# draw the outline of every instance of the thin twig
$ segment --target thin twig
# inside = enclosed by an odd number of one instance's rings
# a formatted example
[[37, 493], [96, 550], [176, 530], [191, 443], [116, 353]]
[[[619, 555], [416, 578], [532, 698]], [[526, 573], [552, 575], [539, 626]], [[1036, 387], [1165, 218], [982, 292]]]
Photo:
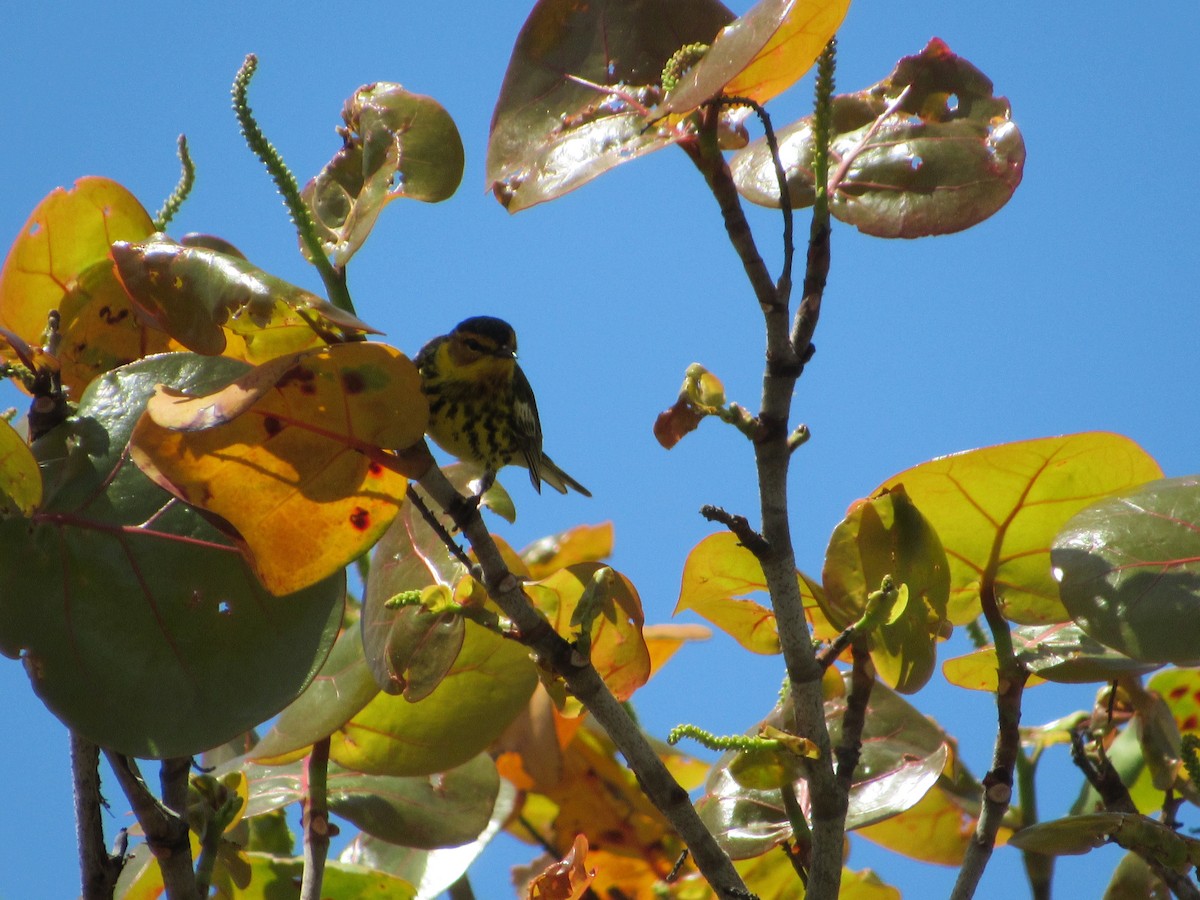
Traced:
[[81, 893], [84, 900], [108, 900], [112, 898], [116, 882], [124, 864], [124, 854], [111, 855], [105, 846], [101, 813], [103, 802], [100, 792], [99, 761], [99, 747], [73, 730], [70, 735], [71, 763], [73, 778], [77, 842], [79, 847], [81, 874]]
[[147, 845], [160, 867], [166, 896], [170, 900], [199, 900], [193, 870], [188, 826], [185, 820], [154, 797], [144, 782], [134, 759], [106, 750], [105, 754], [117, 780], [130, 803], [136, 818], [143, 831]]
[[728, 513], [724, 509], [711, 505], [704, 505], [699, 512], [706, 520], [721, 523], [737, 537], [741, 544], [757, 557], [761, 557], [769, 553], [770, 547], [760, 534], [751, 527], [748, 520], [743, 516]]
[[304, 835], [304, 868], [299, 900], [319, 900], [322, 895], [323, 878], [332, 829], [327, 806], [327, 781], [331, 740], [327, 737], [314, 744], [304, 764], [305, 780], [305, 791], [303, 819]]
[[858, 143], [840, 160], [838, 168], [828, 182], [828, 196], [833, 197], [844, 180], [854, 162], [868, 146], [884, 122], [900, 108], [913, 87], [908, 84], [896, 97], [892, 99], [881, 113], [876, 118]]
[[848, 794], [861, 756], [862, 738], [870, 696], [875, 682], [875, 671], [864, 639], [852, 643], [852, 664], [850, 686], [842, 719], [841, 737], [835, 752], [837, 760], [837, 780], [842, 790]]
[[406, 499], [414, 505], [426, 523], [451, 553], [469, 572], [473, 572], [475, 565], [468, 555], [446, 529], [435, 513], [427, 506], [414, 487], [410, 485], [407, 490]]

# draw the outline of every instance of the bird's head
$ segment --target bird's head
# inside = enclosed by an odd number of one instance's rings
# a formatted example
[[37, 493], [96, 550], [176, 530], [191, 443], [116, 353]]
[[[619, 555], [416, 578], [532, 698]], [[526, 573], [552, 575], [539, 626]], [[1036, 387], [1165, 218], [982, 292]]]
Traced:
[[517, 342], [514, 330], [508, 323], [495, 317], [477, 316], [461, 321], [449, 334], [448, 350], [456, 365], [507, 374], [511, 372], [516, 356]]

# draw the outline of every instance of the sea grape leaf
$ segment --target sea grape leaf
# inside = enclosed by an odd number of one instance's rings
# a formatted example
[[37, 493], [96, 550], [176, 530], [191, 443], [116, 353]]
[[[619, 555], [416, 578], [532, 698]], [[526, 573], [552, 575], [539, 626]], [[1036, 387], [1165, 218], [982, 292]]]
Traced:
[[1192, 666], [1200, 665], [1200, 644], [1196, 641], [1195, 624], [1200, 618], [1200, 475], [1154, 481], [1120, 492], [1082, 510], [1067, 522], [1055, 540], [1052, 555], [1054, 570], [1061, 580], [1061, 599], [1070, 615], [1088, 635], [1138, 661]]
[[373, 328], [317, 296], [265, 272], [243, 258], [198, 246], [184, 246], [159, 233], [138, 243], [118, 241], [110, 249], [121, 283], [144, 319], [192, 351], [207, 355], [225, 355], [229, 341], [226, 331], [240, 336], [246, 361], [257, 362], [377, 331]]
[[[1037, 678], [1026, 686], [1047, 681], [1072, 684], [1079, 683], [1110, 682], [1129, 675], [1142, 675], [1154, 670], [1159, 665], [1132, 659], [1104, 645], [1085, 634], [1078, 625], [1068, 622], [1044, 626], [1022, 626], [1012, 630], [1012, 642], [1017, 659]], [[944, 675], [950, 683], [970, 689], [997, 691], [998, 667], [994, 647], [989, 646], [964, 656], [948, 660], [943, 665]]]
[[510, 213], [549, 200], [576, 188], [614, 166], [672, 143], [678, 137], [672, 129], [650, 125], [644, 111], [660, 99], [659, 83], [664, 63], [684, 44], [707, 42], [734, 17], [718, 0], [643, 0], [598, 0], [583, 5], [569, 0], [539, 0], [524, 24], [515, 45], [492, 118], [486, 162], [486, 183]]
[[386, 465], [385, 450], [403, 450], [422, 440], [429, 408], [413, 363], [388, 345], [361, 342], [333, 346], [273, 360], [248, 372], [216, 392], [190, 395], [165, 387], [157, 389], [132, 437], [131, 456], [158, 484], [186, 501], [219, 515], [235, 529], [261, 582], [275, 594], [286, 593], [326, 577], [366, 551], [386, 529], [406, 491], [406, 477]]
[[614, 538], [612, 522], [607, 522], [597, 525], [580, 525], [563, 532], [539, 539], [521, 550], [520, 555], [528, 568], [530, 577], [536, 580], [547, 576], [558, 570], [578, 563], [598, 562], [612, 555]]
[[[797, 876], [794, 864], [785, 853], [769, 853], [755, 858], [734, 861], [735, 867], [749, 890], [760, 900], [795, 900], [797, 892]], [[883, 882], [872, 869], [854, 871], [843, 865], [837, 897], [841, 900], [901, 900], [901, 894], [897, 889]], [[680, 888], [677, 897], [691, 897], [686, 886], [689, 878], [696, 882], [697, 896], [707, 897], [706, 886], [698, 872], [679, 879]]]
[[[391, 900], [415, 900], [418, 896], [414, 887], [402, 879], [380, 871], [331, 859], [326, 862], [322, 882], [322, 896], [339, 900], [377, 900], [383, 896]], [[251, 878], [247, 887], [236, 892], [237, 900], [279, 900], [293, 895], [302, 880], [305, 866], [303, 858], [288, 858], [256, 852], [246, 853]]]
[[893, 476], [881, 486], [890, 488], [900, 484], [936, 531], [946, 549], [950, 565], [951, 587], [948, 617], [953, 624], [966, 624], [981, 614], [980, 591], [991, 591], [1004, 617], [1021, 624], [1044, 624], [1067, 621], [1070, 617], [1060, 601], [1058, 587], [1051, 573], [1050, 551], [1054, 538], [1071, 516], [1094, 501], [1122, 489], [1161, 477], [1161, 468], [1142, 448], [1126, 437], [1104, 432], [1089, 432], [992, 446], [934, 459]]
[[[934, 37], [920, 54], [903, 58], [888, 78], [862, 91], [833, 98], [832, 167], [857, 153], [831, 194], [830, 213], [871, 236], [908, 238], [957, 232], [983, 221], [1006, 204], [1022, 180], [1026, 148], [1006, 98], [994, 96], [992, 82], [972, 64], [954, 54], [943, 41]], [[793, 208], [810, 206], [813, 201], [813, 124], [811, 115], [777, 132]], [[759, 139], [737, 154], [730, 165], [740, 192], [753, 202], [776, 208], [779, 204], [778, 179], [765, 139]], [[907, 87], [908, 93], [898, 108], [884, 118], [890, 106]]]
[[[454, 846], [473, 840], [488, 823], [500, 787], [494, 762], [485, 754], [478, 754], [463, 764], [434, 775], [403, 777], [363, 774], [330, 764], [327, 789], [329, 811], [351, 822], [373, 837], [405, 846], [424, 849]], [[253, 817], [302, 801], [307, 793], [303, 761], [278, 766], [247, 764], [243, 770], [249, 782], [249, 800], [245, 815]]]
[[101, 375], [84, 393], [76, 415], [34, 444], [46, 486], [44, 499], [31, 518], [0, 518], [0, 564], [10, 580], [0, 599], [0, 651], [23, 660], [36, 692], [53, 712], [75, 730], [99, 744], [129, 755], [151, 758], [189, 756], [229, 740], [278, 712], [307, 685], [331, 648], [341, 617], [344, 578], [340, 573], [288, 597], [273, 597], [259, 586], [232, 543], [195, 510], [179, 503], [152, 483], [124, 456], [129, 434], [156, 382], [202, 384], [232, 374], [234, 363], [168, 353]]
[[668, 93], [658, 111], [661, 115], [688, 113], [718, 95], [749, 98], [761, 105], [786, 90], [807, 72], [840, 26], [849, 5], [849, 0], [762, 0], [717, 34], [703, 58], [682, 76], [678, 85]]
[[[691, 610], [726, 632], [749, 651], [762, 654], [780, 653], [778, 633], [773, 611], [744, 595], [767, 591], [766, 578], [756, 557], [732, 533], [722, 532], [706, 537], [692, 549], [685, 563], [679, 598], [672, 615]], [[797, 573], [805, 609], [818, 639], [829, 639], [838, 633], [825, 619], [817, 598], [823, 588], [801, 573]]]
[[85, 270], [108, 257], [110, 245], [116, 241], [139, 241], [154, 233], [151, 218], [134, 196], [119, 183], [105, 178], [90, 176], [77, 180], [71, 189], [57, 188], [45, 197], [33, 211], [11, 249], [0, 272], [0, 323], [32, 345], [41, 345], [49, 311], [59, 307], [62, 300]]
[[823, 566], [821, 608], [832, 625], [839, 630], [853, 624], [865, 613], [868, 594], [880, 588], [884, 576], [891, 576], [901, 595], [886, 620], [865, 635], [872, 658], [882, 680], [902, 693], [914, 693], [926, 684], [935, 667], [937, 638], [948, 635], [947, 604], [949, 593], [949, 567], [946, 554], [935, 530], [910, 499], [900, 484], [855, 504], [832, 534]]
[[[618, 700], [625, 701], [650, 677], [650, 658], [642, 632], [644, 615], [637, 591], [628, 579], [600, 563], [579, 563], [557, 571], [547, 577], [524, 585], [532, 602], [560, 635], [570, 641], [579, 641], [582, 631], [594, 667]], [[572, 705], [575, 715], [582, 710]]]
[[1155, 674], [1148, 682], [1148, 688], [1161, 696], [1174, 716], [1178, 730], [1182, 733], [1200, 733], [1200, 671], [1193, 669], [1179, 669], [1173, 668]]
[[28, 518], [41, 503], [43, 494], [43, 484], [37, 461], [26, 442], [7, 420], [0, 419], [0, 519], [15, 514]]
[[[934, 786], [949, 760], [950, 744], [941, 729], [886, 686], [876, 683], [870, 697], [862, 739], [862, 751], [851, 788], [846, 826], [850, 830], [873, 824], [910, 809]], [[705, 785], [705, 796], [696, 804], [699, 815], [733, 859], [746, 859], [764, 854], [792, 836], [792, 826], [778, 790], [763, 791], [741, 787], [728, 771], [737, 752], [724, 753], [714, 766]], [[825, 701], [825, 718], [834, 747], [839, 741], [846, 704], [844, 692]], [[800, 779], [794, 785], [799, 802], [811, 822], [811, 803], [806, 780]], [[783, 707], [777, 706], [763, 723], [780, 727], [784, 721]], [[849, 672], [843, 675], [848, 689]]]
[[434, 203], [451, 197], [461, 181], [464, 165], [463, 147], [457, 127], [445, 109], [432, 98], [407, 91], [399, 84], [379, 82], [360, 87], [347, 100], [341, 113], [345, 125], [338, 129], [344, 140], [343, 146], [301, 193], [317, 225], [319, 237], [335, 265], [344, 266], [365, 241], [384, 206], [401, 196]]
[[403, 776], [432, 774], [463, 763], [487, 747], [524, 708], [537, 683], [536, 667], [523, 646], [468, 621], [463, 648], [449, 673], [430, 695], [416, 704], [382, 692], [332, 736], [331, 759], [344, 767], [366, 773]]
[[1151, 861], [1181, 872], [1200, 862], [1200, 840], [1182, 835], [1163, 823], [1139, 814], [1116, 812], [1101, 812], [1077, 815], [1036, 824], [1020, 831], [1011, 838], [1010, 843], [1024, 851], [1050, 855], [1076, 855], [1086, 853], [1108, 842], [1115, 843]]
[[267, 733], [249, 752], [253, 760], [275, 759], [307, 747], [330, 735], [371, 701], [379, 690], [367, 666], [357, 628], [345, 627], [316, 675], [303, 693], [284, 709]]

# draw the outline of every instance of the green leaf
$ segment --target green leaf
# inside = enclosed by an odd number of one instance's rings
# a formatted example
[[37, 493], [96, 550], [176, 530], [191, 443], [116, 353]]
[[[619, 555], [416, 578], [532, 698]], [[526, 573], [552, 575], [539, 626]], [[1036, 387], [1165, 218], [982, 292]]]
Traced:
[[524, 646], [469, 622], [463, 648], [450, 672], [427, 698], [415, 703], [382, 692], [332, 737], [331, 760], [356, 771], [402, 776], [430, 774], [461, 764], [487, 747], [525, 707], [537, 683], [536, 669]]
[[890, 576], [901, 594], [887, 620], [865, 635], [880, 678], [902, 693], [914, 693], [926, 684], [935, 669], [937, 639], [948, 632], [949, 563], [937, 533], [904, 491], [903, 485], [898, 485], [854, 506], [834, 531], [827, 549], [823, 571], [824, 592], [817, 597], [827, 618], [838, 630], [853, 624], [865, 611], [868, 595], [879, 588], [884, 576]]
[[[516, 42], [492, 119], [486, 162], [486, 179], [493, 192], [511, 213], [569, 192], [616, 165], [672, 143], [677, 137], [670, 129], [648, 126], [644, 111], [659, 100], [658, 85], [665, 62], [684, 44], [708, 41], [734, 17], [718, 0], [697, 0], [684, 4], [668, 0], [598, 0], [584, 4], [568, 0], [540, 0], [528, 17]], [[612, 85], [613, 93], [578, 83], [572, 76], [600, 85]]]
[[[459, 766], [430, 776], [400, 777], [361, 774], [331, 764], [328, 776], [327, 797], [330, 811], [353, 823], [368, 834], [393, 844], [422, 849], [456, 846], [473, 841], [489, 823], [499, 788], [499, 777], [492, 759], [481, 753]], [[306, 793], [302, 760], [283, 766], [247, 765], [243, 770], [249, 782], [249, 799], [245, 815], [252, 818], [303, 800]]]
[[102, 746], [143, 758], [189, 756], [233, 738], [278, 712], [307, 685], [331, 648], [341, 618], [345, 576], [339, 575], [290, 596], [274, 597], [261, 588], [231, 540], [193, 510], [156, 487], [125, 458], [128, 436], [156, 382], [195, 386], [229, 377], [241, 364], [172, 353], [144, 360], [99, 377], [82, 396], [77, 415], [35, 444], [46, 486], [45, 501], [30, 519], [0, 520], [0, 569], [8, 580], [0, 599], [0, 651], [23, 659], [36, 692], [65, 723]]
[[[1026, 148], [1006, 98], [994, 96], [992, 82], [969, 62], [953, 54], [943, 41], [934, 38], [920, 54], [901, 59], [891, 76], [863, 91], [834, 97], [831, 159], [847, 158], [866, 142], [831, 195], [830, 210], [835, 217], [874, 236], [911, 238], [960, 231], [986, 219], [1005, 205], [1022, 180]], [[811, 115], [779, 131], [778, 140], [794, 208], [813, 204], [812, 164], [814, 141]], [[759, 139], [733, 157], [731, 168], [740, 192], [753, 202], [776, 208], [779, 204], [778, 181], [765, 139]], [[898, 109], [876, 124], [906, 87], [910, 90]]]
[[271, 729], [251, 750], [254, 760], [281, 756], [306, 747], [330, 735], [371, 701], [379, 690], [367, 666], [358, 629], [348, 626], [341, 633], [317, 675], [301, 695], [282, 712]]
[[[378, 900], [383, 897], [393, 900], [413, 900], [417, 895], [415, 889], [402, 879], [367, 868], [332, 860], [326, 862], [321, 897], [339, 900]], [[237, 891], [236, 895], [214, 894], [217, 900], [266, 900], [287, 900], [298, 896], [305, 863], [301, 858], [290, 859], [256, 853], [246, 853], [250, 865], [251, 881], [247, 889]]]
[[1178, 833], [1162, 823], [1144, 816], [1130, 813], [1103, 812], [1079, 815], [1037, 824], [1015, 834], [1009, 843], [1023, 850], [1048, 855], [1075, 855], [1082, 854], [1111, 841], [1148, 859], [1183, 873], [1200, 859], [1200, 841]]
[[261, 361], [376, 330], [317, 296], [265, 272], [242, 258], [203, 247], [181, 245], [160, 234], [139, 243], [117, 242], [110, 249], [122, 284], [143, 317], [192, 351], [210, 356], [226, 353], [227, 331], [244, 339], [247, 360]]
[[1067, 523], [1054, 542], [1052, 557], [1055, 572], [1061, 579], [1061, 598], [1072, 618], [1092, 637], [1136, 660], [1190, 666], [1200, 665], [1200, 643], [1196, 639], [1196, 624], [1200, 619], [1200, 475], [1151, 482], [1108, 498], [1078, 513]]
[[380, 82], [361, 87], [347, 100], [342, 113], [344, 145], [320, 173], [303, 190], [302, 197], [311, 210], [320, 237], [335, 265], [343, 266], [364, 243], [384, 206], [395, 199], [403, 197], [434, 203], [451, 197], [461, 181], [464, 165], [463, 146], [456, 125], [445, 109], [432, 98], [407, 91], [397, 84]]
[[[887, 687], [877, 684], [872, 691], [867, 711], [860, 759], [851, 787], [846, 825], [848, 831], [876, 823], [910, 809], [936, 784], [949, 758], [949, 742], [942, 730]], [[705, 796], [696, 804], [699, 815], [734, 860], [759, 856], [792, 837], [792, 828], [778, 790], [749, 789], [739, 784], [730, 769], [739, 754], [730, 750], [716, 762], [705, 785]], [[844, 694], [825, 701], [825, 716], [832, 744], [837, 746], [845, 710]], [[800, 779], [793, 786], [806, 816], [811, 822], [811, 801], [806, 780]], [[764, 722], [779, 727], [784, 717], [778, 705]]]

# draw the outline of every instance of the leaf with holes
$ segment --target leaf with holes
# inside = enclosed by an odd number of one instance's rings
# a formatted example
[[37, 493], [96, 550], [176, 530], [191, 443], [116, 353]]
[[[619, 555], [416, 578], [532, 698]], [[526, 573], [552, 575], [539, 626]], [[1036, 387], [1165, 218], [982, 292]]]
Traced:
[[937, 532], [948, 554], [952, 587], [947, 615], [953, 624], [967, 624], [981, 614], [980, 591], [993, 593], [999, 610], [1007, 619], [1022, 624], [1044, 624], [1067, 621], [1070, 617], [1060, 601], [1058, 587], [1051, 573], [1050, 550], [1055, 536], [1072, 515], [1103, 496], [1162, 476], [1158, 464], [1131, 439], [1103, 431], [1001, 444], [934, 459], [893, 476], [881, 486], [890, 488], [901, 484]]
[[101, 745], [134, 756], [154, 758], [191, 756], [239, 735], [280, 711], [306, 686], [328, 653], [340, 624], [344, 579], [340, 573], [287, 597], [273, 597], [259, 585], [232, 542], [197, 513], [158, 488], [125, 458], [128, 436], [156, 382], [207, 384], [234, 374], [237, 363], [175, 354], [144, 360], [99, 377], [84, 393], [76, 415], [34, 444], [46, 488], [43, 500], [31, 517], [0, 518], [0, 564], [9, 581], [0, 598], [0, 651], [23, 658], [35, 690], [50, 709], [74, 730]]
[[[1005, 205], [1022, 180], [1025, 146], [1006, 98], [994, 96], [992, 82], [969, 62], [953, 54], [945, 43], [934, 37], [922, 53], [902, 59], [889, 77], [867, 89], [833, 98], [830, 171], [836, 171], [840, 160], [851, 160], [831, 196], [830, 211], [835, 217], [875, 236], [908, 238], [957, 232], [983, 221]], [[813, 125], [811, 115], [779, 131], [777, 136], [793, 208], [813, 204]], [[765, 139], [759, 139], [736, 155], [730, 165], [740, 192], [753, 202], [776, 208], [779, 204], [778, 179]]]
[[116, 242], [110, 251], [122, 284], [143, 318], [187, 348], [206, 355], [226, 355], [230, 334], [238, 336], [237, 355], [254, 363], [374, 332], [376, 330], [317, 296], [257, 268], [242, 257], [199, 246], [184, 246], [160, 234], [140, 243]]
[[1158, 480], [1111, 496], [1077, 513], [1054, 541], [1052, 557], [1055, 572], [1061, 577], [1061, 596], [1068, 612], [1088, 635], [1138, 661], [1192, 666], [1200, 665], [1200, 646], [1195, 638], [1195, 624], [1200, 618], [1200, 476]]
[[336, 266], [344, 266], [365, 241], [383, 208], [393, 200], [404, 197], [434, 203], [451, 197], [461, 181], [464, 164], [463, 146], [456, 125], [444, 108], [432, 98], [409, 92], [398, 84], [379, 82], [359, 87], [346, 102], [342, 113], [344, 145], [324, 168], [303, 190], [302, 197], [312, 213], [321, 241]]
[[393, 469], [405, 466], [390, 450], [403, 450], [421, 441], [429, 416], [416, 367], [394, 348], [374, 343], [353, 343], [282, 357], [249, 371], [217, 392], [186, 393], [163, 387], [157, 390], [131, 439], [131, 457], [160, 485], [185, 500], [223, 518], [236, 530], [260, 579], [274, 594], [286, 593], [328, 576], [367, 550], [386, 529], [406, 491], [406, 478]]
[[598, 0], [583, 5], [569, 0], [539, 0], [518, 35], [492, 118], [486, 161], [486, 184], [511, 213], [567, 193], [617, 165], [673, 143], [678, 137], [671, 129], [649, 126], [645, 112], [660, 99], [659, 83], [664, 64], [683, 44], [707, 42], [734, 17], [718, 0], [698, 0], [686, 4], [665, 0], [631, 3], [626, 0]]

